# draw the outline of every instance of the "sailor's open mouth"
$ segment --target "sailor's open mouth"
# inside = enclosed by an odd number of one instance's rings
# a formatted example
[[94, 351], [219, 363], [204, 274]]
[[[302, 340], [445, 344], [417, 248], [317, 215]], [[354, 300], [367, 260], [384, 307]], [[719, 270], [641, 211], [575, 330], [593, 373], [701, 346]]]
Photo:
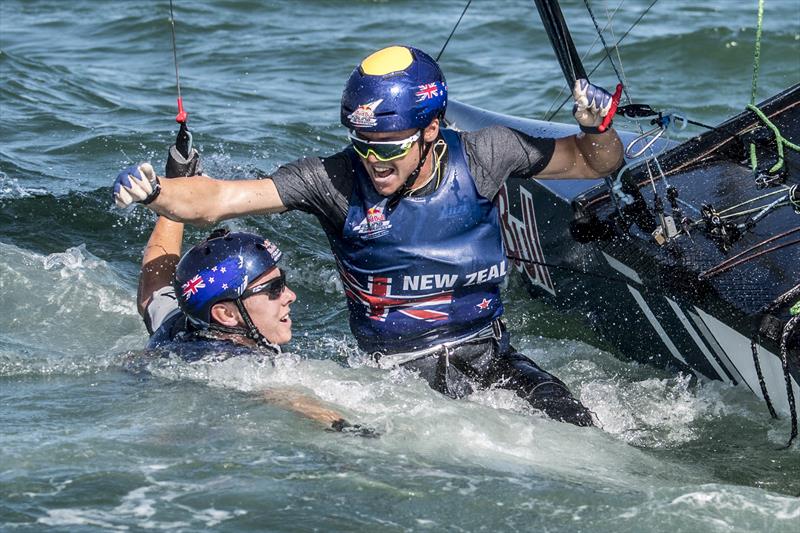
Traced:
[[373, 172], [373, 176], [378, 179], [385, 179], [391, 176], [396, 171], [393, 167], [378, 165], [373, 165], [372, 168]]
[[290, 314], [291, 313], [287, 313], [282, 317], [280, 318], [280, 322], [282, 322], [286, 323], [291, 321]]

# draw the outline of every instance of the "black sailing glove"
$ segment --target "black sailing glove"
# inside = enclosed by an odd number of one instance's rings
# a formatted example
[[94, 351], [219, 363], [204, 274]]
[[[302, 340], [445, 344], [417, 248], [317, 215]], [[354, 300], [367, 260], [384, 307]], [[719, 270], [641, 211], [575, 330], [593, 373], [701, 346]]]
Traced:
[[185, 157], [174, 144], [169, 149], [165, 172], [165, 177], [168, 178], [193, 176], [201, 173], [200, 159], [198, 151], [193, 148], [190, 150], [189, 157]]
[[340, 419], [333, 422], [330, 429], [327, 431], [335, 431], [350, 435], [366, 438], [377, 438], [381, 435], [377, 431], [371, 428], [357, 424], [353, 425], [343, 419]]

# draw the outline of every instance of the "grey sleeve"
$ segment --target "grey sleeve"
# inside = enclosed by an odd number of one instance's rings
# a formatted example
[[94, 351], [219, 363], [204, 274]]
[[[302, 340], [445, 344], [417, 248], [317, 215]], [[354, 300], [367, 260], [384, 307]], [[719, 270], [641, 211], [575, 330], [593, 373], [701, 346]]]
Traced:
[[155, 291], [152, 296], [150, 301], [147, 306], [144, 319], [146, 327], [151, 335], [169, 318], [180, 311], [173, 286], [165, 286]]
[[341, 152], [325, 158], [316, 157], [304, 158], [279, 167], [270, 177], [273, 181], [283, 204], [288, 210], [298, 210], [312, 214], [334, 227], [343, 226], [353, 185], [353, 170], [347, 153]]
[[533, 137], [513, 129], [501, 126], [492, 126], [484, 129], [464, 133], [462, 137], [470, 169], [475, 179], [478, 192], [487, 199], [493, 199], [508, 177], [531, 177], [542, 171], [550, 161], [555, 147], [555, 139], [547, 138]]

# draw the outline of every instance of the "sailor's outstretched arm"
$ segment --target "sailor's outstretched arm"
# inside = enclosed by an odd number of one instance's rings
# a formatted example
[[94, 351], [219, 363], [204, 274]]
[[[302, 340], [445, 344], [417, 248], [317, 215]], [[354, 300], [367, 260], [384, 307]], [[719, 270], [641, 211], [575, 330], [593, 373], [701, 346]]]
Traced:
[[272, 179], [250, 180], [218, 180], [203, 175], [162, 181], [162, 192], [148, 207], [160, 214], [174, 220], [201, 226], [210, 225], [222, 220], [248, 215], [283, 212], [285, 209]]
[[124, 170], [117, 176], [114, 187], [114, 199], [118, 206], [125, 207], [135, 202], [143, 203], [153, 211], [172, 220], [199, 226], [207, 226], [222, 220], [253, 214], [276, 213], [286, 210], [274, 184], [271, 179], [252, 180], [218, 180], [203, 175], [182, 178], [162, 179], [157, 177], [150, 164], [144, 163], [136, 167], [131, 167]]

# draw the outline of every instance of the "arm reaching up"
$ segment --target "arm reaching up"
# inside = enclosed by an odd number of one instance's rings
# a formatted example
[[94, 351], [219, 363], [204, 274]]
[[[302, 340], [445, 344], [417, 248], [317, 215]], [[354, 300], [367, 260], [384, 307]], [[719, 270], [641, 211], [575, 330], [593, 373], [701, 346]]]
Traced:
[[542, 178], [596, 178], [605, 176], [617, 170], [624, 161], [622, 144], [617, 134], [611, 126], [601, 133], [599, 127], [612, 108], [612, 95], [603, 89], [593, 85], [584, 79], [577, 79], [573, 89], [574, 105], [573, 114], [581, 129], [581, 133], [556, 140], [554, 152], [550, 162], [537, 177]]

